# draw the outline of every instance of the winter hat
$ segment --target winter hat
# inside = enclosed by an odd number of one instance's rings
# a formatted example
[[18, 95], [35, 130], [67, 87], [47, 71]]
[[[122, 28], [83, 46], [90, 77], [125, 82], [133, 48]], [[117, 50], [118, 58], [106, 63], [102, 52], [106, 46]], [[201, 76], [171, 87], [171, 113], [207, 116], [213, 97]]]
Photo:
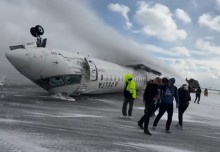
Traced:
[[169, 83], [172, 85], [174, 85], [175, 81], [175, 78], [171, 78], [170, 80], [169, 78]]

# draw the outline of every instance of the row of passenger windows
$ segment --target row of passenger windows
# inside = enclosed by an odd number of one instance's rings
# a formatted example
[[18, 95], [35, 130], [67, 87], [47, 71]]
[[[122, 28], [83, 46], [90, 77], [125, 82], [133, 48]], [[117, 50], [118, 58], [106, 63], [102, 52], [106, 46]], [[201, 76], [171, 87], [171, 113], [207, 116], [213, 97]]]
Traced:
[[[111, 76], [108, 75], [104, 76], [102, 74], [100, 80], [103, 81], [124, 81], [124, 78], [120, 76], [115, 76], [109, 75]], [[139, 82], [143, 82], [146, 80], [143, 78], [134, 78], [134, 81]]]

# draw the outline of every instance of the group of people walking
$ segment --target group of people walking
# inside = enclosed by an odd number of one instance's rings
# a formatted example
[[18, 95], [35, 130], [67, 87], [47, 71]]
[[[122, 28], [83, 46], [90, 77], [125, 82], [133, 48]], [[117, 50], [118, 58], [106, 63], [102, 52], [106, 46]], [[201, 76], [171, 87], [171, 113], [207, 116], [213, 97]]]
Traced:
[[[159, 112], [156, 117], [153, 123], [153, 129], [156, 129], [158, 123], [161, 118], [164, 114], [166, 111], [168, 115], [166, 125], [166, 133], [171, 133], [170, 130], [170, 126], [172, 121], [173, 111], [173, 102], [175, 98], [176, 104], [176, 108], [178, 108], [178, 115], [179, 121], [177, 125], [175, 126], [182, 130], [183, 122], [183, 114], [189, 105], [189, 101], [191, 100], [190, 93], [187, 85], [183, 84], [179, 89], [174, 85], [175, 83], [175, 78], [173, 78], [169, 79], [165, 77], [161, 79], [161, 78], [158, 77], [153, 80], [151, 80], [147, 83], [143, 98], [145, 105], [144, 115], [141, 118], [138, 122], [138, 126], [142, 129], [143, 129], [145, 134], [150, 135], [152, 135], [151, 134], [148, 127], [150, 119], [150, 117], [154, 115], [155, 111], [159, 108]], [[125, 99], [123, 104], [122, 111], [123, 116], [121, 117], [127, 117], [127, 105], [129, 102], [128, 118], [132, 118], [132, 111], [133, 103], [136, 97], [136, 88], [134, 80], [132, 79], [132, 75], [127, 75], [124, 93]]]

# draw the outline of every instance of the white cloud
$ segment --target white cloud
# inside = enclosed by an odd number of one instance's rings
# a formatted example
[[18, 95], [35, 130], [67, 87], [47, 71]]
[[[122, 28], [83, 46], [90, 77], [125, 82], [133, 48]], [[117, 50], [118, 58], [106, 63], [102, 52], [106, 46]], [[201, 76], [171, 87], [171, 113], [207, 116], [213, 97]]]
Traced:
[[216, 3], [217, 9], [220, 9], [220, 0], [216, 0]]
[[116, 3], [116, 4], [111, 3], [111, 4], [108, 5], [108, 9], [114, 12], [116, 12], [121, 13], [121, 14], [125, 19], [127, 28], [130, 29], [131, 29], [132, 25], [133, 26], [129, 19], [128, 14], [129, 10], [130, 11], [129, 7], [121, 4]]
[[178, 8], [178, 9], [175, 10], [175, 14], [177, 18], [185, 23], [190, 23], [191, 21], [191, 19], [187, 12], [186, 12], [183, 10]]
[[155, 55], [156, 54], [164, 55], [175, 58], [177, 57], [180, 58], [190, 57], [191, 56], [189, 52], [191, 52], [191, 50], [186, 49], [188, 48], [182, 47], [175, 47], [171, 49], [165, 49], [154, 45], [146, 44], [142, 46], [150, 53]]
[[178, 54], [183, 57], [190, 57], [190, 54], [188, 49], [184, 47], [177, 47], [173, 48], [173, 50], [174, 51]]
[[[162, 57], [159, 59], [163, 61], [164, 62], [168, 62], [169, 60], [169, 66], [178, 71], [181, 76], [182, 74], [183, 79], [181, 80], [183, 80], [186, 78], [193, 78], [197, 80], [198, 80], [202, 87], [206, 87], [211, 86], [214, 88], [219, 88], [220, 82], [220, 81], [217, 80], [220, 78], [220, 67], [218, 66], [220, 63], [220, 62], [217, 58], [217, 60], [213, 60], [205, 59], [207, 60], [187, 59], [182, 59], [166, 58]], [[179, 80], [178, 78], [177, 83], [182, 83], [180, 78]]]
[[201, 26], [207, 27], [211, 29], [212, 30], [219, 32], [220, 32], [220, 15], [216, 16], [213, 15], [209, 13], [207, 13], [203, 14], [203, 15], [199, 17], [199, 21], [198, 22], [200, 25]]
[[215, 38], [212, 36], [206, 36], [205, 39], [208, 40], [213, 40]]
[[209, 41], [206, 41], [202, 39], [198, 39], [196, 42], [196, 48], [204, 52], [211, 53], [218, 55], [220, 55], [220, 46], [218, 46], [215, 44]]
[[183, 30], [182, 29], [178, 29], [177, 26], [172, 17], [173, 15], [170, 11], [168, 7], [160, 4], [150, 5], [144, 2], [139, 2], [139, 7], [137, 11], [136, 10], [135, 18], [142, 26], [143, 24], [143, 31], [146, 35], [158, 37], [156, 38], [166, 41], [170, 41], [182, 40], [186, 38], [187, 37], [187, 33]]

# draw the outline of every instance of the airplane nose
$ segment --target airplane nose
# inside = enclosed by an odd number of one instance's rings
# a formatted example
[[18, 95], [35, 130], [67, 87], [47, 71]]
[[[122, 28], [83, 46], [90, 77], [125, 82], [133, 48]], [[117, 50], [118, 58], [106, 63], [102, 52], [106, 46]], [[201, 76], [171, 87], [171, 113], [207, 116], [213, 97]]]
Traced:
[[20, 69], [24, 67], [28, 62], [28, 53], [27, 55], [23, 49], [22, 50], [18, 50], [10, 51], [5, 54], [6, 57], [9, 61], [16, 69]]

